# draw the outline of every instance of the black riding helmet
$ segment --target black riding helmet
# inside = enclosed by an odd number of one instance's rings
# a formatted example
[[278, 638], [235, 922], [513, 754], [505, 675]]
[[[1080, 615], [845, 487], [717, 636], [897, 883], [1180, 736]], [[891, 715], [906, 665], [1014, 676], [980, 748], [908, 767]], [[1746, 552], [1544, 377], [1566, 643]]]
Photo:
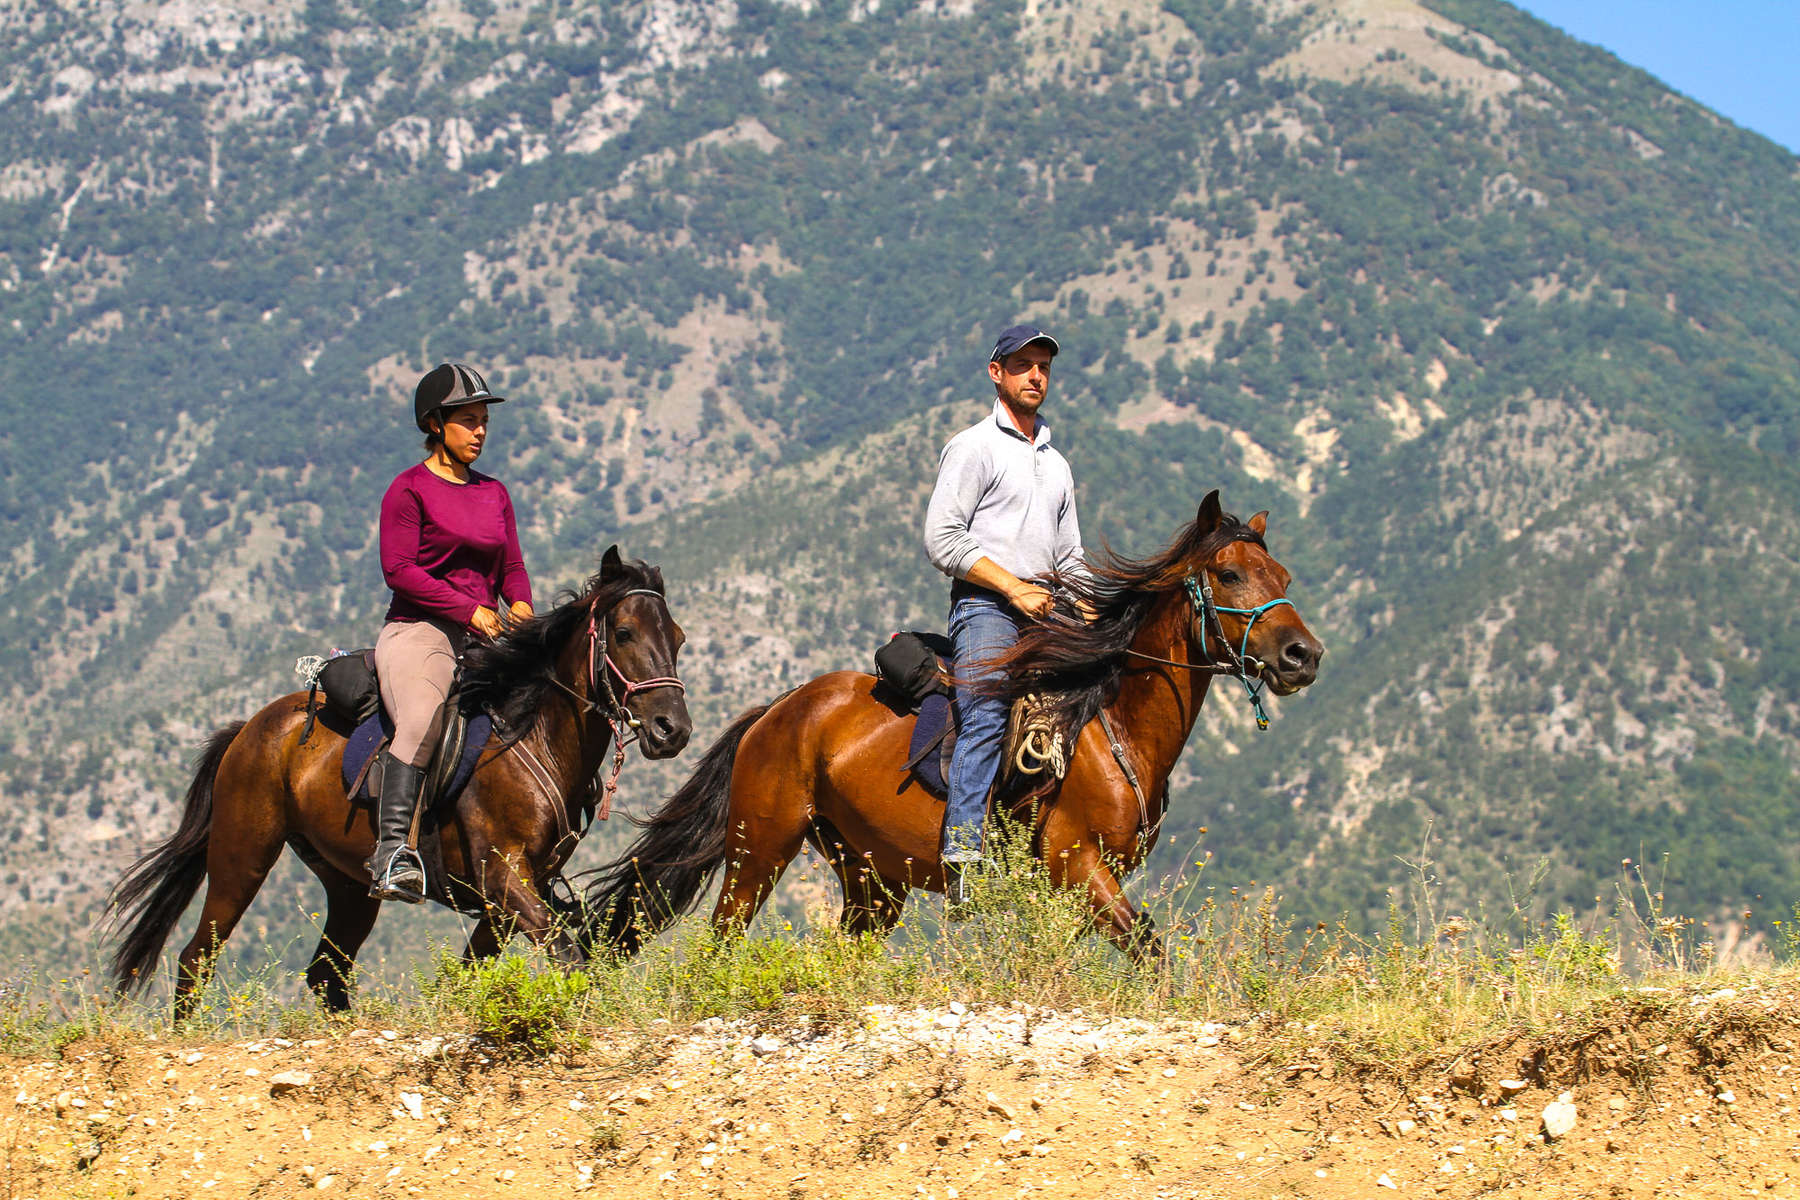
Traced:
[[415, 421], [420, 431], [430, 433], [426, 419], [441, 410], [480, 401], [492, 404], [504, 402], [506, 398], [491, 393], [484, 378], [471, 367], [458, 363], [442, 363], [424, 375], [415, 389]]

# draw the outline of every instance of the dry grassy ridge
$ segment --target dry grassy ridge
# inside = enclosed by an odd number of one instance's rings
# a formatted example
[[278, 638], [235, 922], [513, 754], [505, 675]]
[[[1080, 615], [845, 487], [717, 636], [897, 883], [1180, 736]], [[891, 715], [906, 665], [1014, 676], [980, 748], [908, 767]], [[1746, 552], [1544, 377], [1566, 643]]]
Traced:
[[[341, 1027], [301, 1036], [206, 1044], [116, 1028], [1, 1063], [0, 1194], [9, 1197], [289, 1196], [316, 1189], [379, 1197], [537, 1195], [876, 1197], [1155, 1196], [1159, 1197], [1608, 1196], [1800, 1195], [1800, 1134], [1792, 1100], [1800, 983], [1792, 973], [1766, 971], [1615, 990], [1529, 1027], [1521, 1021], [1408, 1063], [1370, 1051], [1324, 1025], [1248, 1017], [1228, 1021], [1152, 1020], [1027, 1005], [859, 1006], [836, 1011], [591, 1030], [585, 1048], [520, 1058], [465, 1034]], [[1545, 1125], [1566, 1105], [1573, 1126], [1549, 1137]]]

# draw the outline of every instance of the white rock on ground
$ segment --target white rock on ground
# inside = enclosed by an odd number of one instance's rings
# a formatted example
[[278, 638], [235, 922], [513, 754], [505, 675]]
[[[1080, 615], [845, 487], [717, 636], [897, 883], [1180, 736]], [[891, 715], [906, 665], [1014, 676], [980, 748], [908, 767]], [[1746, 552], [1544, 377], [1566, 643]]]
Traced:
[[1577, 1111], [1575, 1105], [1566, 1098], [1561, 1098], [1546, 1106], [1542, 1115], [1544, 1131], [1547, 1138], [1554, 1140], [1565, 1136], [1575, 1128], [1577, 1121]]

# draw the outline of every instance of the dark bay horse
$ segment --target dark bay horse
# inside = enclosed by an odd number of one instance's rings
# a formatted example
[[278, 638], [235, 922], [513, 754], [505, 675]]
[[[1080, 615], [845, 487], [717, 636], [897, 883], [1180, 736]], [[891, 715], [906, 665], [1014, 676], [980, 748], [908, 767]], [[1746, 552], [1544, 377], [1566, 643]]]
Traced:
[[[569, 964], [583, 959], [579, 945], [553, 919], [546, 887], [573, 849], [592, 811], [607, 750], [632, 726], [646, 758], [669, 758], [684, 749], [692, 730], [675, 664], [684, 636], [666, 605], [660, 571], [640, 562], [623, 562], [615, 545], [604, 554], [599, 572], [560, 607], [514, 626], [492, 643], [472, 642], [464, 654], [462, 707], [493, 712], [499, 732], [435, 836], [457, 908], [481, 915], [465, 952], [470, 958], [496, 954], [512, 932], [523, 932]], [[176, 1019], [190, 1012], [218, 950], [232, 932], [285, 846], [292, 848], [327, 889], [327, 919], [305, 979], [330, 1010], [348, 1008], [354, 960], [382, 906], [367, 894], [366, 861], [375, 842], [371, 812], [349, 804], [340, 770], [349, 727], [323, 712], [303, 745], [306, 694], [296, 692], [213, 734], [204, 747], [177, 831], [128, 870], [109, 898], [109, 919], [127, 925], [111, 967], [121, 992], [146, 985], [169, 933], [204, 879], [208, 886], [197, 929], [179, 957]]]
[[[1160, 957], [1160, 942], [1121, 892], [1120, 878], [1143, 861], [1155, 843], [1167, 801], [1166, 783], [1216, 674], [1236, 675], [1245, 686], [1287, 695], [1314, 682], [1323, 649], [1285, 598], [1290, 576], [1265, 547], [1266, 512], [1243, 522], [1223, 512], [1214, 490], [1166, 551], [1143, 561], [1108, 555], [1093, 564], [1091, 577], [1058, 580], [1093, 615], [1090, 622], [1068, 613], [1028, 626], [1003, 663], [1008, 669], [1002, 695], [1054, 694], [1078, 737], [1063, 781], [1025, 797], [1002, 781], [1001, 806], [1030, 814], [1034, 850], [1058, 886], [1085, 886], [1098, 929], [1133, 956]], [[924, 792], [904, 769], [914, 721], [878, 697], [874, 676], [847, 671], [821, 676], [738, 718], [706, 754], [696, 772], [649, 821], [632, 849], [600, 872], [588, 890], [584, 940], [627, 955], [693, 905], [710, 874], [724, 867], [723, 887], [711, 919], [721, 934], [744, 929], [805, 841], [830, 861], [844, 888], [843, 928], [886, 933], [897, 923], [909, 888], [943, 890], [938, 844], [944, 804]]]

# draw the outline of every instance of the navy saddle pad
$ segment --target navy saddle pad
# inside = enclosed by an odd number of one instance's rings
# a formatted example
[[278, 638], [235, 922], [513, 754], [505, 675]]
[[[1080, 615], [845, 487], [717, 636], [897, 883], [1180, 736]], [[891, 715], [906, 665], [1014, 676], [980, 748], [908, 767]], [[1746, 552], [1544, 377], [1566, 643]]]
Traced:
[[[343, 781], [347, 792], [363, 775], [365, 766], [378, 749], [392, 736], [394, 726], [384, 710], [361, 722], [351, 734], [345, 748], [342, 765]], [[478, 759], [491, 736], [492, 720], [488, 714], [482, 713], [469, 719], [461, 755], [446, 787], [432, 801], [434, 807], [454, 800], [471, 778]]]
[[910, 769], [926, 789], [940, 797], [947, 796], [947, 785], [943, 773], [943, 756], [940, 752], [940, 744], [948, 734], [951, 717], [950, 698], [942, 693], [932, 693], [922, 700], [910, 742], [908, 758]]

